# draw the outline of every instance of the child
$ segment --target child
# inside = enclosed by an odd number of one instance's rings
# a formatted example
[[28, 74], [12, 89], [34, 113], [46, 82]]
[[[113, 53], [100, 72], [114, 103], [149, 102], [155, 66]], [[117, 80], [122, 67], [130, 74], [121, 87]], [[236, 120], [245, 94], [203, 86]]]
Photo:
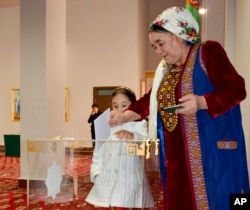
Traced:
[[[131, 156], [127, 154], [127, 149], [128, 141], [114, 141], [110, 142], [105, 142], [94, 150], [91, 168], [91, 180], [94, 184], [94, 185], [86, 199], [86, 202], [95, 206], [106, 208], [96, 208], [99, 209], [107, 209], [111, 208], [112, 210], [139, 209], [147, 209], [154, 206], [154, 203], [147, 179], [145, 175], [143, 166], [141, 163], [142, 160], [140, 156]], [[117, 133], [122, 134], [124, 140], [135, 139], [147, 139], [147, 123], [144, 119], [143, 121], [131, 122], [111, 128], [111, 135], [109, 140], [119, 140], [116, 136]], [[112, 109], [122, 112], [128, 108], [130, 104], [136, 101], [136, 97], [133, 91], [126, 87], [117, 87], [112, 95]], [[93, 206], [92, 209], [96, 209]], [[88, 205], [90, 210], [90, 205]]]

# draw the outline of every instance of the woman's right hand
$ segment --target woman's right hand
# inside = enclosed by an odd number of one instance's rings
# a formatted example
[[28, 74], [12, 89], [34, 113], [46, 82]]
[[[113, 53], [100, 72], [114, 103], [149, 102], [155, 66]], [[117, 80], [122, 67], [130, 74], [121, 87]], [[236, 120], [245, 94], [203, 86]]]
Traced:
[[112, 127], [123, 124], [124, 122], [125, 124], [125, 114], [123, 113], [121, 113], [115, 110], [112, 110], [110, 113], [109, 125]]

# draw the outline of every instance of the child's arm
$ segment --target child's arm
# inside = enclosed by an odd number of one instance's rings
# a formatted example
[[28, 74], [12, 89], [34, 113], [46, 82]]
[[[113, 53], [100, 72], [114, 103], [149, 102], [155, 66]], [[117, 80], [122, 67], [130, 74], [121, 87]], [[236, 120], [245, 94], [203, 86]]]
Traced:
[[141, 120], [143, 121], [135, 122], [126, 123], [126, 128], [123, 129], [116, 132], [115, 133], [114, 135], [119, 139], [133, 139], [138, 140], [147, 139], [148, 137], [147, 123], [146, 120]]

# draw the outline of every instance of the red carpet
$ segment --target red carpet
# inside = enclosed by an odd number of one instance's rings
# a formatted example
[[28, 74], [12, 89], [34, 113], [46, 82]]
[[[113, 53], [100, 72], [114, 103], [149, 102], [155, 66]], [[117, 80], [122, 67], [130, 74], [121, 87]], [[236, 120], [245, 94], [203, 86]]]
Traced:
[[[42, 187], [38, 189], [34, 190], [33, 188], [29, 194], [29, 207], [27, 207], [27, 194], [26, 189], [18, 187], [18, 179], [20, 175], [20, 159], [17, 157], [6, 157], [0, 154], [0, 210], [4, 209], [13, 210], [22, 210], [26, 209], [35, 210], [45, 210], [49, 209], [60, 210], [64, 210], [68, 209], [72, 210], [77, 209], [85, 209], [86, 204], [84, 200], [92, 186], [92, 184], [89, 179], [90, 164], [92, 156], [90, 155], [75, 155], [73, 159], [66, 155], [66, 177], [63, 181], [61, 185], [61, 192], [57, 196], [55, 200], [47, 196], [47, 192], [46, 187]], [[155, 200], [158, 200], [158, 206], [153, 210], [162, 210], [162, 192], [159, 187], [159, 182], [155, 180], [158, 179], [153, 172], [149, 172], [148, 176], [151, 186], [155, 190], [152, 190], [154, 194]], [[74, 166], [72, 169], [72, 162]]]

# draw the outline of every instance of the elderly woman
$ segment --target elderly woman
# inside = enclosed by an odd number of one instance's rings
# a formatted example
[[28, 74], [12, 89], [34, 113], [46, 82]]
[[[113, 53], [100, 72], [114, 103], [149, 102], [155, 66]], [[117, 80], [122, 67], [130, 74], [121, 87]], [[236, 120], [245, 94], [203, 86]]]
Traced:
[[[246, 93], [244, 80], [237, 72], [229, 60], [223, 48], [218, 42], [210, 41], [199, 43], [199, 27], [192, 15], [186, 9], [179, 7], [173, 7], [165, 10], [150, 24], [149, 39], [154, 50], [162, 59], [156, 70], [152, 90], [132, 105], [124, 113], [111, 112], [110, 119], [110, 125], [112, 126], [135, 120], [139, 120], [149, 116], [149, 132], [150, 138], [160, 138], [160, 167], [164, 192], [165, 210], [177, 210], [210, 209], [214, 210], [229, 209], [230, 194], [237, 193], [249, 193], [249, 180], [247, 166], [244, 135], [242, 127], [241, 114], [239, 103], [246, 97]], [[168, 111], [168, 107], [180, 104], [181, 106], [173, 111]]]

